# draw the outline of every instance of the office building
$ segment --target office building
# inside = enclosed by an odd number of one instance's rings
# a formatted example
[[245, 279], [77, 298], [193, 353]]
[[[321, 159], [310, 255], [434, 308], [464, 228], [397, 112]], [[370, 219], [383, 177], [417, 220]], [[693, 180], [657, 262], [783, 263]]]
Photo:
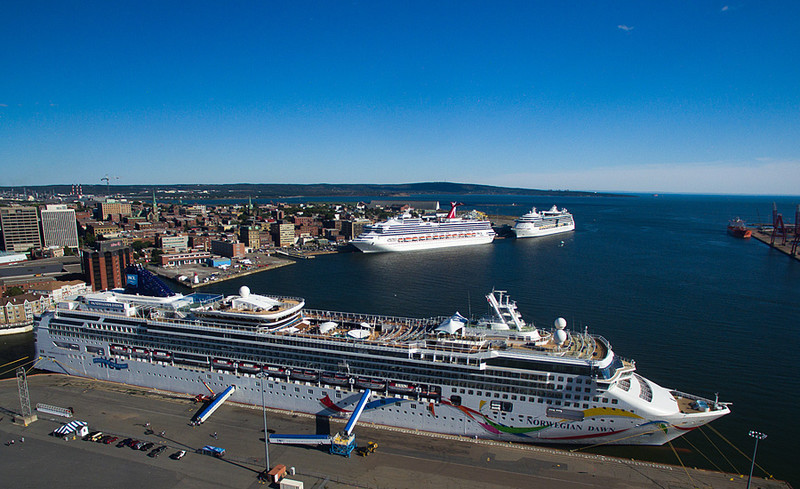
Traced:
[[46, 208], [40, 210], [42, 236], [43, 240], [43, 245], [46, 247], [54, 246], [62, 248], [67, 247], [77, 249], [78, 245], [77, 223], [75, 211], [62, 204], [56, 205], [47, 205]]
[[2, 242], [3, 250], [11, 252], [25, 252], [32, 248], [40, 248], [42, 245], [40, 233], [37, 209], [35, 207], [19, 206], [13, 206], [0, 208], [0, 230], [2, 230]]

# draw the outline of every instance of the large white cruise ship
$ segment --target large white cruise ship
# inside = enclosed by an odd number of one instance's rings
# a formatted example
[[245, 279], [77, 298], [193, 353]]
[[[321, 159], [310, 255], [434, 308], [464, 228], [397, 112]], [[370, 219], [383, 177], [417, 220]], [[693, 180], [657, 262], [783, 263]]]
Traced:
[[229, 400], [260, 406], [263, 391], [268, 407], [342, 418], [352, 411], [366, 388], [374, 393], [360, 419], [375, 424], [507, 441], [543, 443], [661, 445], [730, 412], [727, 404], [664, 388], [636, 373], [635, 362], [616, 355], [605, 337], [565, 329], [566, 322], [559, 318], [550, 332], [524, 322], [515, 305], [501, 290], [489, 293], [490, 316], [476, 325], [457, 313], [449, 317], [422, 319], [364, 315], [306, 309], [302, 298], [260, 296], [241, 286], [238, 294], [225, 297], [211, 294], [169, 295], [162, 283], [143, 270], [128, 270], [128, 289], [93, 293], [62, 303], [36, 320], [37, 369], [195, 395], [206, 392], [206, 385], [216, 392], [233, 392]]
[[428, 220], [412, 217], [408, 214], [379, 223], [365, 226], [364, 232], [350, 242], [357, 248], [364, 253], [379, 252], [406, 251], [448, 247], [487, 244], [492, 242], [496, 234], [489, 221], [456, 217], [456, 207], [461, 204], [453, 202], [447, 217], [439, 220]]
[[538, 211], [535, 207], [529, 212], [515, 220], [515, 224], [512, 230], [515, 234], [517, 238], [536, 237], [544, 236], [571, 231], [575, 229], [574, 217], [565, 209], [558, 210], [555, 204], [550, 210]]

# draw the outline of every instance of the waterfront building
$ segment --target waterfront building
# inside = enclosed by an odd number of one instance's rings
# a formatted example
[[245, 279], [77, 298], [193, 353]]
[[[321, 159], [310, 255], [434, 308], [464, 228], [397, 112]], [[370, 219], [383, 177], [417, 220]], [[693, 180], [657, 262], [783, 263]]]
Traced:
[[162, 254], [160, 257], [160, 263], [162, 267], [167, 267], [184, 265], [189, 264], [204, 263], [211, 259], [211, 254], [207, 251], [185, 251], [181, 252], [168, 254]]
[[35, 294], [27, 293], [11, 297], [4, 297], [0, 298], [0, 324], [18, 324], [33, 321], [35, 315], [41, 314], [52, 302], [45, 297]]
[[365, 219], [357, 219], [350, 221], [341, 221], [341, 233], [346, 240], [351, 240], [361, 234], [364, 230], [364, 226], [373, 223], [369, 220]]
[[42, 236], [44, 246], [56, 246], [62, 248], [66, 247], [74, 249], [78, 248], [77, 222], [75, 210], [63, 204], [51, 204], [40, 210]]
[[2, 231], [2, 242], [3, 250], [13, 252], [25, 252], [32, 248], [40, 248], [42, 245], [40, 234], [38, 215], [36, 207], [20, 206], [11, 206], [9, 207], [0, 208], [0, 228]]
[[213, 254], [219, 255], [224, 257], [235, 258], [243, 257], [245, 254], [245, 244], [240, 242], [236, 242], [217, 240], [211, 240], [211, 250]]
[[126, 246], [122, 240], [110, 240], [106, 241], [99, 241], [95, 250], [84, 250], [82, 264], [86, 281], [91, 284], [93, 290], [105, 290], [124, 286], [124, 277], [123, 270], [128, 266], [133, 264], [133, 255], [132, 248]]
[[293, 223], [285, 222], [276, 222], [271, 224], [270, 228], [273, 239], [276, 246], [281, 247], [289, 246], [294, 244], [296, 236], [295, 235], [295, 226]]

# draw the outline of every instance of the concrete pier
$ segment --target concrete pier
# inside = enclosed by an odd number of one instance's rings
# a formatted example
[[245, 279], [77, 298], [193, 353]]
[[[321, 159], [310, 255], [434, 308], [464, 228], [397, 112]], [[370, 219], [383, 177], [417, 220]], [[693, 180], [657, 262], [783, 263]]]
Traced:
[[[776, 243], [772, 248], [777, 250], [795, 259], [800, 260], [800, 247], [798, 250], [799, 253], [794, 255], [791, 254], [791, 243], [787, 238], [787, 244], [778, 244], [783, 240], [776, 238]], [[763, 232], [756, 229], [752, 229], [752, 237], [764, 243], [769, 246], [772, 238], [771, 232]]]
[[[263, 488], [255, 477], [264, 467], [263, 420], [260, 408], [227, 403], [206, 424], [192, 427], [188, 422], [200, 408], [190, 396], [68, 376], [47, 374], [28, 377], [31, 401], [73, 408], [75, 419], [89, 422], [89, 430], [163, 444], [169, 448], [158, 458], [148, 458], [144, 452], [81, 440], [66, 441], [49, 435], [65, 419], [46, 415], [26, 428], [10, 422], [19, 404], [15, 380], [0, 381], [0, 469], [4, 487], [62, 487], [101, 488], [114, 487], [174, 488]], [[342, 457], [330, 455], [325, 448], [270, 445], [271, 465], [282, 464], [297, 470], [292, 479], [303, 481], [306, 488], [519, 488], [523, 487], [580, 489], [593, 488], [743, 488], [747, 481], [743, 476], [544, 448], [374, 427], [360, 424], [355, 430], [359, 447], [375, 440], [380, 448], [368, 457]], [[268, 410], [268, 431], [282, 433], [334, 433], [343, 429], [344, 421]], [[226, 449], [226, 457], [219, 459], [195, 453], [196, 449], [210, 443]], [[789, 489], [789, 484], [776, 480], [754, 479], [752, 488]], [[168, 458], [179, 449], [189, 452], [181, 461]], [[6, 445], [12, 438], [17, 443]]]

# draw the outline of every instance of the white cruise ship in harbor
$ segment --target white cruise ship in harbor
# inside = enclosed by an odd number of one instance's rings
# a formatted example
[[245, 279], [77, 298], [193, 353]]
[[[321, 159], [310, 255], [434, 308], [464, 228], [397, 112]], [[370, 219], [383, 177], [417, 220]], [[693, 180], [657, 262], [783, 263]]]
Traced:
[[529, 212], [515, 220], [515, 224], [512, 229], [517, 238], [536, 237], [545, 236], [572, 231], [575, 229], [574, 217], [565, 209], [558, 210], [555, 204], [550, 210], [538, 211], [535, 207]]
[[413, 217], [408, 214], [379, 223], [365, 226], [364, 232], [350, 242], [361, 251], [366, 253], [377, 252], [389, 252], [487, 244], [492, 242], [496, 234], [489, 221], [456, 217], [456, 208], [459, 204], [453, 202], [446, 218], [438, 220], [429, 220]]
[[360, 419], [374, 424], [507, 441], [540, 443], [661, 445], [730, 412], [727, 404], [661, 387], [637, 373], [634, 361], [618, 356], [604, 337], [566, 329], [562, 318], [550, 332], [523, 321], [515, 303], [501, 290], [488, 294], [489, 316], [476, 325], [457, 313], [447, 317], [422, 319], [307, 310], [303, 298], [258, 296], [242, 286], [237, 295], [172, 294], [147, 272], [139, 269], [128, 271], [129, 289], [92, 293], [60, 304], [38, 318], [35, 331], [38, 369], [194, 395], [206, 392], [205, 384], [216, 392], [232, 392], [230, 401], [260, 406], [263, 391], [268, 407], [343, 418], [354, 409], [365, 388], [374, 392]]

